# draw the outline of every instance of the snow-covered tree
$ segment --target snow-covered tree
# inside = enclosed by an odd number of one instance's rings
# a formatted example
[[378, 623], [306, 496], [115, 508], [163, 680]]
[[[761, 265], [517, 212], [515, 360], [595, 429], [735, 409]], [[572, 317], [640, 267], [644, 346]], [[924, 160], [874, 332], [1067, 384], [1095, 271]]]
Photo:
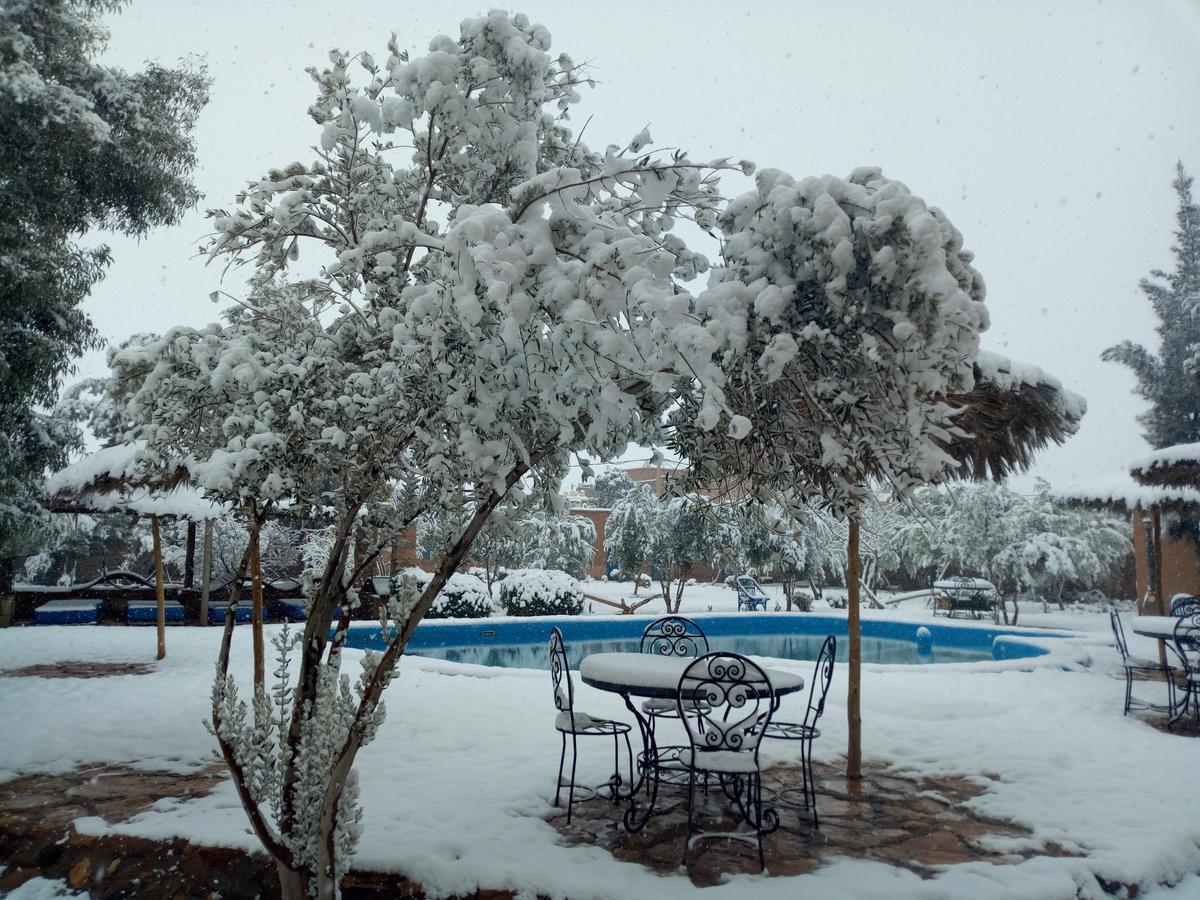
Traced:
[[596, 536], [595, 527], [590, 519], [561, 512], [539, 512], [522, 521], [522, 530], [525, 547], [520, 564], [522, 568], [560, 570], [577, 579], [586, 578], [587, 570], [594, 562], [596, 553], [595, 540]]
[[635, 488], [635, 484], [628, 474], [622, 469], [616, 468], [610, 468], [597, 475], [590, 489], [595, 505], [601, 508], [611, 508]]
[[[277, 864], [285, 897], [332, 897], [353, 853], [359, 825], [353, 762], [383, 718], [382, 695], [418, 622], [470, 550], [482, 526], [530, 472], [561, 471], [572, 452], [610, 460], [630, 443], [661, 440], [661, 414], [685, 378], [712, 384], [720, 376], [696, 330], [693, 300], [678, 283], [708, 267], [671, 229], [682, 218], [710, 228], [717, 216], [716, 163], [694, 163], [681, 152], [650, 153], [648, 133], [596, 154], [570, 132], [563, 119], [585, 77], [569, 56], [549, 54], [549, 33], [526, 19], [497, 12], [462, 23], [459, 39], [437, 36], [424, 56], [411, 60], [393, 38], [383, 59], [333, 52], [327, 69], [312, 72], [319, 96], [309, 111], [322, 130], [313, 162], [292, 164], [253, 183], [232, 211], [216, 211], [212, 255], [252, 264], [251, 291], [224, 325], [173, 329], [160, 340], [113, 357], [152, 465], [188, 454], [198, 484], [253, 516], [286, 501], [297, 515], [319, 507], [336, 521], [327, 561], [309, 591], [310, 614], [298, 646], [299, 678], [294, 692], [281, 681], [272, 705], [257, 697], [252, 708], [238, 698], [225, 641], [213, 694], [214, 731], [254, 831]], [[385, 652], [368, 655], [355, 687], [339, 668], [357, 581], [399, 532], [423, 515], [463, 502], [472, 510], [425, 587], [388, 603]], [[323, 267], [316, 278], [292, 278], [289, 264], [310, 251]], [[349, 561], [350, 538], [360, 527], [376, 541]], [[339, 603], [345, 609], [331, 639], [330, 620]], [[402, 162], [402, 146], [413, 147], [411, 163]]]
[[1200, 207], [1192, 197], [1192, 179], [1178, 162], [1174, 186], [1178, 199], [1174, 247], [1175, 267], [1171, 272], [1156, 270], [1139, 284], [1156, 315], [1159, 344], [1157, 353], [1128, 340], [1104, 350], [1102, 359], [1123, 364], [1131, 370], [1137, 380], [1135, 392], [1150, 405], [1139, 417], [1145, 439], [1156, 449], [1183, 443], [1200, 442], [1200, 374], [1196, 364], [1200, 347]]
[[683, 592], [693, 570], [700, 565], [710, 563], [717, 554], [718, 535], [717, 518], [711, 502], [696, 495], [666, 497], [657, 503], [651, 526], [646, 558], [659, 584], [667, 613], [676, 614], [680, 612]]
[[642, 573], [649, 563], [649, 550], [656, 523], [659, 502], [649, 487], [643, 485], [636, 487], [614, 503], [605, 524], [605, 548], [610, 559], [624, 576], [634, 581], [634, 594], [636, 595]]
[[752, 497], [717, 504], [716, 562], [719, 566], [744, 574], [777, 581], [783, 589], [788, 611], [794, 604], [804, 611], [810, 610], [810, 599], [797, 594], [796, 589], [799, 581], [807, 578], [815, 596], [824, 575], [824, 565], [814, 533], [816, 529], [826, 527], [815, 514], [798, 517], [794, 514], [786, 514], [777, 506], [763, 503]]
[[69, 423], [45, 412], [55, 403], [60, 381], [83, 351], [99, 344], [97, 332], [81, 305], [110, 262], [108, 247], [79, 241], [94, 228], [140, 236], [156, 225], [174, 224], [199, 198], [190, 176], [196, 159], [190, 130], [207, 99], [207, 79], [195, 66], [172, 69], [153, 64], [134, 74], [96, 62], [108, 39], [100, 18], [125, 5], [119, 0], [15, 0], [0, 5], [0, 108], [5, 112], [0, 144], [3, 213], [0, 217], [0, 594], [7, 593], [12, 556], [38, 547], [45, 518], [37, 503], [45, 471], [63, 466], [78, 437]]

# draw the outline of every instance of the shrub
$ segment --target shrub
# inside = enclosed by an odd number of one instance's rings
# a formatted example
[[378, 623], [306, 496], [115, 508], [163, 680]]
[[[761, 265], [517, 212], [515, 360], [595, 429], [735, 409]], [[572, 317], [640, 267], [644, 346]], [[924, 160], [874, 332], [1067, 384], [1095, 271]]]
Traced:
[[[462, 573], [454, 573], [435, 599], [425, 618], [481, 618], [491, 616], [494, 608], [490, 595], [484, 582], [476, 576]], [[402, 580], [411, 580], [418, 590], [423, 588], [432, 580], [432, 575], [416, 567], [412, 567], [391, 578], [391, 593], [393, 597], [400, 591]]]
[[582, 612], [584, 597], [578, 581], [561, 570], [511, 570], [500, 586], [500, 602], [506, 613], [515, 616], [554, 615], [576, 615]]

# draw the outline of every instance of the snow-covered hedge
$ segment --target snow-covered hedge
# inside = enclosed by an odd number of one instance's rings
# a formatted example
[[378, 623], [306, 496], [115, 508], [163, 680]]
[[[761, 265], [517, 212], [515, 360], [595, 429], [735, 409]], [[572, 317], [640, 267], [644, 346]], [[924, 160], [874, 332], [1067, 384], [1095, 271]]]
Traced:
[[500, 602], [507, 614], [517, 616], [568, 614], [573, 615], [582, 613], [584, 597], [579, 582], [568, 574], [559, 570], [526, 569], [509, 571], [500, 585]]
[[[477, 576], [462, 573], [456, 573], [451, 576], [429, 609], [426, 618], [479, 618], [492, 616], [493, 604], [485, 583]], [[402, 580], [412, 580], [418, 589], [422, 589], [432, 580], [432, 575], [417, 567], [411, 567], [392, 577], [390, 591], [393, 596], [400, 591]]]

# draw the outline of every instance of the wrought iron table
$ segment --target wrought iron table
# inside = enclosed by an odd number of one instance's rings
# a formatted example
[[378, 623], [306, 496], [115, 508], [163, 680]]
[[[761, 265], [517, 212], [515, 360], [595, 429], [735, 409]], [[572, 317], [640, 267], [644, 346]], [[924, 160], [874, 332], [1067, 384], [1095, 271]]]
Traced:
[[[649, 718], [632, 702], [631, 697], [675, 699], [678, 695], [680, 679], [685, 669], [696, 660], [687, 657], [659, 656], [638, 653], [615, 652], [588, 655], [582, 662], [579, 671], [582, 682], [598, 689], [619, 694], [637, 722], [643, 741], [643, 752], [639, 754], [638, 779], [631, 787], [629, 798], [630, 804], [625, 813], [624, 822], [628, 831], [635, 832], [641, 829], [649, 819], [655, 808], [662, 767], [670, 762], [664, 756], [684, 748], [664, 748], [662, 757]], [[765, 669], [776, 698], [802, 690], [805, 684], [804, 677], [775, 669]], [[644, 811], [639, 812], [637, 799], [645, 787], [647, 800]]]

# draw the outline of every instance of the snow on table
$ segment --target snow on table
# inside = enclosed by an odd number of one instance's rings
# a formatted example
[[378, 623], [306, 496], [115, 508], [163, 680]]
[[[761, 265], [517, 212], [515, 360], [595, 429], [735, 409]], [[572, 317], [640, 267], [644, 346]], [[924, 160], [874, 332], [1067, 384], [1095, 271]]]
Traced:
[[1178, 617], [1168, 616], [1134, 616], [1131, 621], [1130, 628], [1136, 633], [1144, 636], [1168, 640], [1173, 640], [1176, 625], [1179, 621]]
[[[691, 658], [662, 656], [625, 652], [591, 654], [583, 660], [580, 667], [580, 677], [586, 683], [599, 689], [643, 697], [676, 697], [682, 673], [696, 660]], [[803, 689], [804, 680], [801, 676], [775, 669], [763, 669], [777, 696]]]

